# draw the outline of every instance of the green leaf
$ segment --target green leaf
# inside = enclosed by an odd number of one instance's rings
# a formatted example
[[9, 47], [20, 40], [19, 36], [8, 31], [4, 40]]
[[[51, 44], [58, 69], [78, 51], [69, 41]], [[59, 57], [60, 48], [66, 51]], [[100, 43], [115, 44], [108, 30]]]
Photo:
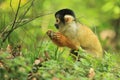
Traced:
[[109, 11], [114, 7], [114, 3], [113, 2], [109, 2], [105, 4], [102, 8], [103, 11], [105, 12]]
[[120, 7], [119, 6], [115, 6], [114, 9], [114, 13], [116, 14], [120, 14]]

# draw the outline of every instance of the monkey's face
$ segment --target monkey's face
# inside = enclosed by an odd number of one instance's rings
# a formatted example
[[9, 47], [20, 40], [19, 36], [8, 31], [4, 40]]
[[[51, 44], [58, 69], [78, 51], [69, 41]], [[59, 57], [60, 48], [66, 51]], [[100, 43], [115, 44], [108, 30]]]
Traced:
[[62, 23], [60, 19], [61, 18], [56, 17], [56, 19], [55, 26], [58, 30], [59, 28]]
[[69, 24], [75, 20], [75, 18], [73, 16], [69, 15], [65, 15], [63, 18], [63, 19], [59, 17], [56, 17], [56, 21], [55, 26], [58, 30], [59, 28]]
[[56, 20], [55, 27], [58, 29], [73, 21], [74, 19], [75, 21], [75, 16], [73, 11], [69, 9], [64, 9], [57, 11], [55, 15]]

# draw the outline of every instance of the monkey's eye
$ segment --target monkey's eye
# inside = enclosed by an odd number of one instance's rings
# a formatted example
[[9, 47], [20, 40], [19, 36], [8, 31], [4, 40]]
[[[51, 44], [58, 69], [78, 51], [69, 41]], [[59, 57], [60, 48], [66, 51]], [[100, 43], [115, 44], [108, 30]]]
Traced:
[[58, 17], [56, 20], [56, 23], [60, 23], [60, 21]]
[[58, 22], [58, 19], [55, 21]]

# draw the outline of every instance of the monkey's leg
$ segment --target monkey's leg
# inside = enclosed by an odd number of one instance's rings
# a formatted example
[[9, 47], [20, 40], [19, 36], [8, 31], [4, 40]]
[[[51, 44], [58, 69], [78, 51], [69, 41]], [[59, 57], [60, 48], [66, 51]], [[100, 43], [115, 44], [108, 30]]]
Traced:
[[65, 46], [72, 49], [77, 50], [77, 47], [66, 37], [59, 32], [54, 32], [50, 30], [49, 31], [48, 29], [47, 34], [50, 38], [56, 45], [61, 47], [65, 47]]

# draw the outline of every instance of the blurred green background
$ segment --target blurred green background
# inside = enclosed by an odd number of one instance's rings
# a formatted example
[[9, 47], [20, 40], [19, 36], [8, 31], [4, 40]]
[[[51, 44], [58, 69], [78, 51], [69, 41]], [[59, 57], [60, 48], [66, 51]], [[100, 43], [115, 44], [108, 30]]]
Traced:
[[[48, 29], [52, 29], [56, 31], [57, 31], [54, 26], [55, 21], [54, 14], [57, 11], [64, 8], [69, 8], [73, 10], [76, 14], [77, 18], [81, 23], [86, 25], [92, 29], [98, 36], [100, 40], [105, 51], [110, 51], [114, 53], [119, 53], [120, 51], [120, 36], [119, 38], [120, 32], [120, 4], [119, 0], [83, 0], [85, 1], [81, 0], [0, 0], [0, 38], [1, 48], [6, 48], [8, 44], [14, 45], [18, 44], [22, 45], [23, 49], [31, 50], [32, 49], [36, 49], [39, 45], [40, 47], [41, 42], [49, 40], [50, 39], [46, 36], [46, 32]], [[9, 33], [10, 29], [11, 31], [8, 37], [5, 36]], [[16, 21], [14, 25], [10, 24], [14, 22], [14, 19]], [[17, 10], [18, 10], [18, 12], [17, 17], [16, 14]], [[11, 30], [12, 29], [12, 25], [15, 29]], [[18, 9], [18, 5], [19, 5], [19, 9]], [[6, 37], [5, 42], [4, 39]], [[16, 17], [16, 20], [15, 19], [15, 15]]]

